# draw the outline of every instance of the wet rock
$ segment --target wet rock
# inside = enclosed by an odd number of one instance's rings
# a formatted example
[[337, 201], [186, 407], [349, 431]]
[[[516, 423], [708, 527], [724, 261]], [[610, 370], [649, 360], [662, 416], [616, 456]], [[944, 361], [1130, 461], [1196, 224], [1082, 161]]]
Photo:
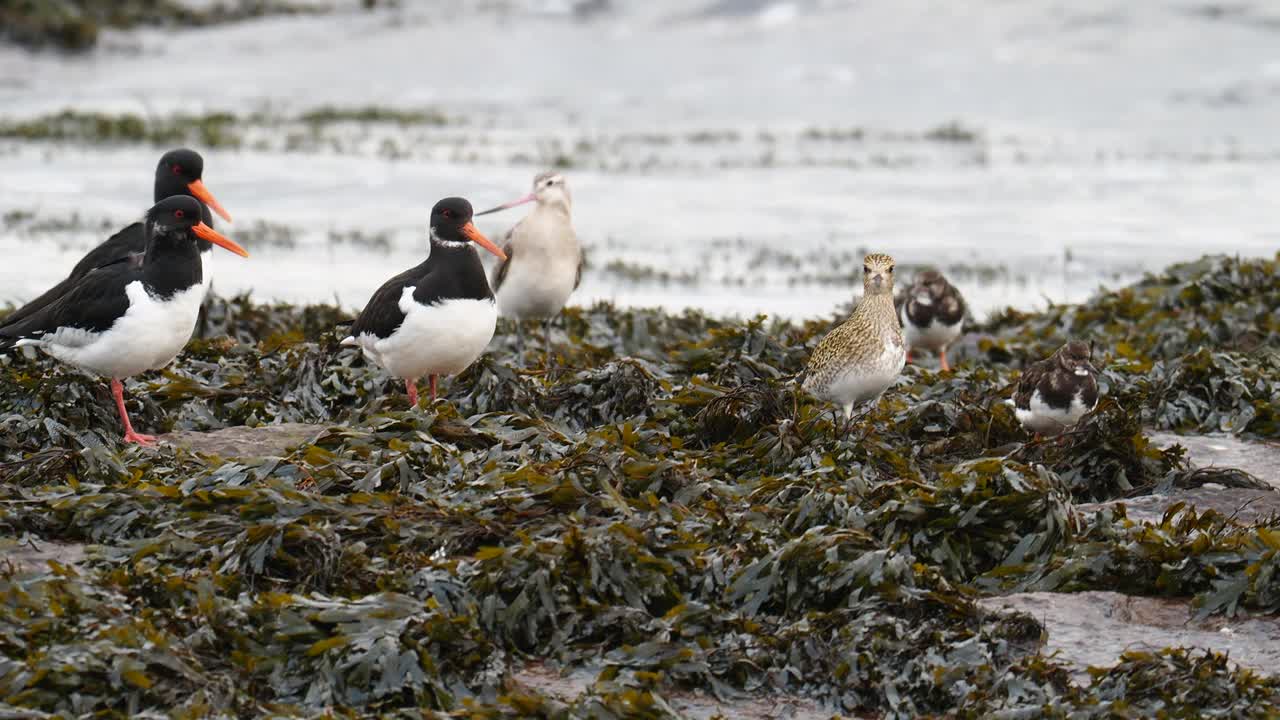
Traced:
[[[674, 691], [664, 693], [664, 697], [679, 717], [695, 720], [709, 720], [713, 718], [736, 718], [740, 720], [825, 720], [843, 718], [872, 718], [876, 715], [844, 715], [825, 710], [815, 701], [795, 696], [778, 695], [763, 697], [747, 697], [730, 700], [719, 700], [705, 692]], [[562, 675], [544, 663], [533, 663], [516, 672], [512, 679], [516, 684], [568, 703], [588, 693], [596, 681], [596, 674], [581, 670]]]
[[1181, 435], [1165, 432], [1153, 432], [1149, 436], [1153, 443], [1161, 447], [1167, 447], [1178, 444], [1186, 448], [1192, 464], [1198, 467], [1228, 467], [1243, 470], [1280, 490], [1280, 444], [1264, 441], [1250, 441], [1227, 435]]
[[1139, 522], [1157, 522], [1174, 503], [1185, 503], [1202, 511], [1211, 509], [1244, 522], [1254, 522], [1274, 515], [1280, 516], [1280, 455], [1280, 446], [1273, 443], [1242, 440], [1233, 436], [1219, 435], [1199, 436], [1156, 432], [1149, 435], [1153, 444], [1163, 448], [1177, 444], [1187, 449], [1187, 456], [1193, 466], [1200, 469], [1236, 469], [1244, 473], [1221, 473], [1215, 477], [1220, 482], [1211, 482], [1195, 487], [1174, 489], [1170, 492], [1112, 501], [1077, 505], [1077, 510], [1092, 512], [1117, 504], [1125, 505], [1129, 519]]
[[85, 545], [76, 543], [63, 543], [44, 541], [34, 542], [12, 538], [0, 538], [0, 571], [6, 570], [7, 566], [18, 572], [37, 572], [49, 569], [49, 560], [63, 565], [73, 567], [82, 562], [85, 556]]
[[1226, 653], [1235, 664], [1270, 674], [1280, 663], [1280, 619], [1270, 616], [1229, 619], [1215, 616], [1195, 622], [1190, 601], [1159, 598], [1129, 596], [1117, 593], [1096, 591], [1075, 593], [1034, 592], [984, 599], [978, 603], [990, 610], [1026, 612], [1044, 624], [1047, 636], [1041, 653], [1052, 654], [1075, 670], [1074, 680], [1086, 685], [1088, 666], [1103, 667], [1114, 665], [1124, 652], [1135, 650], [1155, 651], [1167, 647], [1201, 648]]
[[181, 446], [200, 453], [239, 458], [271, 457], [284, 455], [293, 448], [310, 441], [327, 431], [327, 426], [307, 423], [282, 423], [255, 427], [232, 427], [209, 432], [181, 431], [171, 433], [158, 437], [159, 442]]

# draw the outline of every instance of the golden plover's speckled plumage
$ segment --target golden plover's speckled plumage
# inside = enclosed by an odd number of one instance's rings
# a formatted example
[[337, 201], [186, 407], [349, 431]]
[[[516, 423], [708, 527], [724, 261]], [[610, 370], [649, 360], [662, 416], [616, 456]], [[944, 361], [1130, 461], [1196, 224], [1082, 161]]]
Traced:
[[841, 405], [847, 418], [852, 417], [854, 405], [877, 399], [895, 380], [905, 365], [906, 349], [894, 304], [893, 289], [894, 259], [888, 255], [876, 253], [864, 257], [863, 296], [848, 320], [830, 332], [820, 343], [811, 356], [805, 372], [804, 389], [817, 398]]

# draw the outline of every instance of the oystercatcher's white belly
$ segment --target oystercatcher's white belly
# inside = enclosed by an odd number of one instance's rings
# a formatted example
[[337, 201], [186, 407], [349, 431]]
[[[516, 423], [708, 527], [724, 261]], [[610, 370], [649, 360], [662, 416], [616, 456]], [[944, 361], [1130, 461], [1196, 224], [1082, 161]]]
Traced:
[[200, 252], [203, 294], [202, 297], [208, 295], [211, 288], [212, 277], [213, 249]]
[[166, 300], [148, 295], [141, 281], [133, 281], [124, 288], [130, 304], [126, 312], [105, 331], [95, 332], [66, 326], [39, 338], [20, 341], [18, 345], [35, 345], [56, 359], [106, 377], [123, 378], [165, 366], [179, 354], [192, 335], [204, 295], [204, 288], [201, 284], [178, 292]]
[[492, 300], [450, 299], [431, 305], [422, 305], [412, 298], [414, 287], [406, 287], [398, 304], [406, 316], [401, 326], [388, 337], [381, 339], [367, 332], [354, 340], [367, 356], [397, 377], [414, 380], [427, 375], [454, 375], [462, 371], [478, 358], [487, 346], [495, 331], [497, 310]]

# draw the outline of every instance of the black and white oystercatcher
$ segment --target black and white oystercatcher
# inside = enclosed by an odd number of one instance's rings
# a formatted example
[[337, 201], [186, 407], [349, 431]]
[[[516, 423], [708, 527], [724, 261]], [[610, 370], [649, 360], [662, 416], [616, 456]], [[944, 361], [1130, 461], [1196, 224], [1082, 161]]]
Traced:
[[958, 290], [948, 282], [940, 272], [929, 270], [916, 275], [912, 284], [899, 299], [899, 314], [904, 330], [904, 338], [908, 347], [907, 361], [910, 362], [910, 350], [923, 349], [938, 353], [942, 371], [950, 370], [946, 355], [947, 347], [959, 337], [963, 327], [966, 305]]
[[143, 224], [147, 240], [145, 252], [86, 272], [60, 296], [18, 322], [0, 328], [0, 352], [30, 344], [61, 361], [108, 378], [125, 431], [124, 441], [149, 445], [155, 438], [136, 433], [125, 409], [121, 379], [169, 364], [192, 336], [204, 293], [198, 241], [204, 240], [247, 258], [248, 252], [201, 221], [201, 203], [192, 197], [176, 196], [161, 200], [146, 213]]
[[[78, 281], [91, 271], [146, 252], [148, 239], [142, 222], [136, 222], [127, 226], [91, 250], [76, 264], [67, 278], [7, 316], [0, 328], [11, 326], [38, 312], [46, 305], [56, 300], [76, 285]], [[200, 219], [206, 227], [213, 228], [211, 209], [228, 222], [231, 217], [202, 182], [204, 160], [201, 155], [193, 150], [183, 148], [169, 151], [162, 156], [155, 171], [153, 203], [174, 196], [188, 196], [200, 200]], [[211, 282], [211, 265], [212, 245], [206, 239], [196, 237], [202, 263], [203, 285], [206, 293]]]
[[517, 319], [550, 319], [559, 313], [581, 281], [582, 257], [580, 245], [571, 221], [571, 198], [564, 176], [554, 172], [544, 172], [534, 178], [532, 192], [523, 197], [477, 214], [482, 215], [532, 202], [536, 203], [534, 209], [507, 232], [503, 241], [503, 249], [508, 259], [497, 265], [492, 284], [498, 308], [502, 316]]
[[340, 344], [360, 347], [365, 356], [405, 382], [410, 401], [415, 407], [418, 402], [416, 380], [429, 375], [432, 401], [437, 397], [437, 375], [456, 375], [477, 359], [493, 337], [498, 311], [480, 259], [471, 243], [477, 244], [505, 261], [506, 255], [474, 227], [472, 205], [463, 198], [445, 198], [434, 205], [430, 222], [430, 254], [423, 263], [392, 278], [379, 288], [351, 326], [350, 333]]
[[1099, 394], [1097, 371], [1091, 363], [1091, 351], [1089, 345], [1078, 340], [1067, 343], [1050, 357], [1029, 366], [1023, 371], [1012, 400], [1017, 418], [1023, 426], [1037, 435], [1057, 435], [1073, 426], [1097, 405]]

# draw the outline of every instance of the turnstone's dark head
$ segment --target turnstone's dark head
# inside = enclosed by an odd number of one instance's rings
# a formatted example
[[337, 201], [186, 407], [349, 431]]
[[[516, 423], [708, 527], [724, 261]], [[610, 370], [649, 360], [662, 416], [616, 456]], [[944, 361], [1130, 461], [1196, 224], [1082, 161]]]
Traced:
[[893, 288], [895, 263], [893, 258], [887, 254], [873, 253], [864, 257], [863, 277], [864, 295], [892, 294]]
[[473, 212], [472, 206], [465, 198], [452, 197], [439, 200], [433, 208], [430, 222], [432, 240], [448, 246], [458, 246], [473, 242], [487, 250], [503, 260], [507, 259], [504, 252], [476, 229], [472, 222]]
[[191, 241], [193, 236], [208, 241], [243, 257], [248, 257], [248, 253], [239, 245], [202, 222], [201, 205], [195, 198], [185, 195], [175, 195], [162, 200], [147, 211], [145, 218], [145, 227], [150, 237], [159, 240], [176, 242], [183, 240]]
[[160, 200], [173, 195], [187, 195], [197, 198], [229, 223], [232, 218], [205, 186], [202, 180], [203, 168], [203, 157], [198, 153], [185, 147], [167, 152], [161, 157], [156, 170], [156, 199]]
[[899, 300], [902, 311], [904, 325], [913, 325], [921, 330], [934, 325], [957, 329], [963, 321], [965, 312], [965, 303], [958, 290], [937, 270], [927, 270], [916, 274], [912, 284]]
[[1060, 348], [1053, 357], [1059, 368], [1075, 376], [1082, 377], [1096, 375], [1097, 371], [1091, 363], [1091, 347], [1082, 341], [1071, 341]]

